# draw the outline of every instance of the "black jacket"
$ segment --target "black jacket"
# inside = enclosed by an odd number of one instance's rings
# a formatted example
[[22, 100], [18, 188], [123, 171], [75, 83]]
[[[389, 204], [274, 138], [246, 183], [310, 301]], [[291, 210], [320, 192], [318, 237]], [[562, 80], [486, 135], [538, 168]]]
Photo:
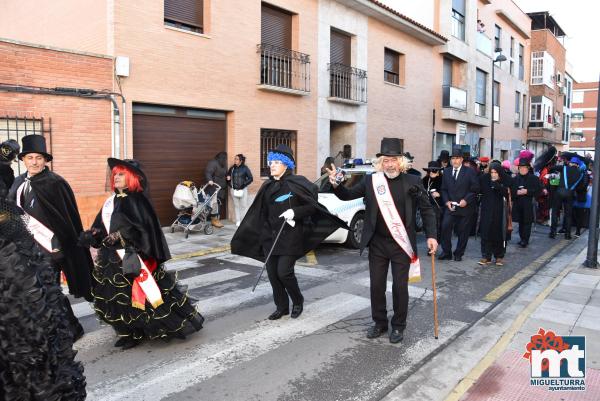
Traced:
[[422, 183], [428, 195], [431, 204], [435, 209], [444, 207], [441, 196], [437, 198], [433, 198], [431, 195], [431, 190], [435, 190], [437, 192], [441, 195], [442, 179], [442, 175], [438, 175], [437, 177], [431, 178], [428, 174], [422, 179]]
[[[533, 201], [538, 196], [541, 189], [541, 184], [539, 179], [531, 171], [525, 175], [517, 174], [512, 180], [512, 184], [511, 193], [513, 205], [513, 211], [512, 216], [514, 221], [526, 224], [533, 222], [534, 218], [533, 207]], [[522, 188], [527, 190], [527, 194], [523, 195], [517, 195], [517, 190], [522, 187]]]
[[[83, 229], [74, 194], [70, 186], [63, 178], [47, 169], [31, 178], [31, 186], [42, 217], [41, 222], [54, 232], [55, 236], [58, 240], [64, 258], [57, 263], [66, 275], [70, 293], [77, 297], [84, 297], [89, 300], [91, 299], [92, 272], [93, 264], [89, 250], [77, 246], [78, 238]], [[15, 202], [18, 189], [25, 179], [26, 173], [16, 178], [10, 190], [8, 199]], [[22, 206], [27, 210], [26, 205]]]
[[[309, 251], [316, 248], [322, 241], [339, 228], [349, 228], [342, 220], [332, 214], [322, 205], [318, 203], [318, 196], [317, 187], [303, 176], [288, 174], [283, 179], [292, 194], [296, 199], [290, 207], [294, 210], [296, 224], [294, 228], [286, 224], [276, 247], [276, 254], [285, 254], [282, 252], [291, 252], [293, 256], [300, 258]], [[231, 241], [231, 253], [248, 257], [264, 262], [268, 251], [264, 247], [270, 247], [284, 221], [279, 215], [288, 208], [281, 205], [281, 212], [275, 216], [277, 212], [273, 209], [271, 213], [265, 209], [274, 206], [267, 203], [275, 200], [271, 197], [282, 191], [273, 187], [278, 182], [271, 178], [264, 182]], [[295, 245], [284, 244], [288, 241], [297, 241]]]
[[455, 181], [453, 177], [453, 166], [445, 168], [442, 180], [442, 200], [444, 207], [448, 201], [459, 202], [464, 199], [468, 205], [464, 208], [457, 207], [454, 214], [461, 216], [465, 216], [471, 214], [475, 209], [477, 195], [479, 192], [479, 182], [477, 172], [471, 168], [462, 166]]
[[5, 199], [8, 195], [10, 189], [15, 179], [13, 171], [9, 164], [0, 161], [0, 199]]
[[226, 175], [230, 177], [230, 179], [228, 182], [229, 186], [236, 190], [244, 189], [253, 182], [253, 177], [249, 168], [244, 164], [238, 166], [231, 166]]
[[492, 182], [490, 173], [486, 173], [480, 176], [481, 205], [480, 226], [480, 232], [482, 240], [487, 241], [504, 241], [506, 237], [508, 192], [511, 189], [503, 178]]
[[221, 186], [224, 190], [227, 184], [226, 178], [227, 170], [226, 166], [222, 166], [217, 159], [211, 159], [207, 164], [205, 171], [205, 178], [207, 182], [212, 181], [220, 186]]
[[[424, 228], [427, 238], [437, 238], [436, 225], [436, 217], [419, 177], [409, 174], [401, 174], [399, 178], [403, 181], [404, 194], [400, 195], [405, 199], [404, 211], [406, 212], [401, 217], [409, 237], [413, 249], [417, 254], [416, 237], [416, 228], [415, 224], [417, 207], [420, 209]], [[340, 184], [333, 192], [342, 200], [350, 200], [364, 197], [366, 208], [365, 224], [363, 229], [360, 247], [361, 253], [369, 244], [375, 232], [379, 210], [377, 199], [375, 197], [372, 180], [372, 175], [366, 175], [361, 182], [349, 189]]]

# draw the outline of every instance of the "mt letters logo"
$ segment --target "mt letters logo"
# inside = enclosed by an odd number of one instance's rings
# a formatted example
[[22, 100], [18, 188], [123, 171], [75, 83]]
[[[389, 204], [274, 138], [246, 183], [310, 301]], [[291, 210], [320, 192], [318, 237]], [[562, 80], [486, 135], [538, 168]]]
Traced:
[[552, 331], [540, 328], [537, 334], [533, 335], [526, 347], [526, 351], [522, 357], [530, 361], [531, 369], [530, 385], [545, 387], [550, 391], [585, 391], [585, 336], [558, 336]]

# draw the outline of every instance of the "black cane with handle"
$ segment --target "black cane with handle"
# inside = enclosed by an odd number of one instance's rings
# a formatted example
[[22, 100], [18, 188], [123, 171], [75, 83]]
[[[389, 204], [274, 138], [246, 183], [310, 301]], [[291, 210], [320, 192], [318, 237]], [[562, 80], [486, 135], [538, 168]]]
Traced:
[[278, 233], [268, 254], [262, 267], [258, 278], [252, 289], [252, 292], [254, 292], [256, 287], [258, 284], [266, 267], [266, 265], [275, 247], [284, 227], [287, 222], [284, 218], [284, 221], [280, 228]]

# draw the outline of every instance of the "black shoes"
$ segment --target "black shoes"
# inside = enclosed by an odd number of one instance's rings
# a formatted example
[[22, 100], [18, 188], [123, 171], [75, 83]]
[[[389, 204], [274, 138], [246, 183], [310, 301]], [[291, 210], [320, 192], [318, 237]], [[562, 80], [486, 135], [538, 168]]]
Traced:
[[562, 234], [566, 233], [566, 229], [565, 228], [561, 228], [558, 232], [558, 233]]
[[366, 338], [373, 339], [379, 337], [384, 333], [388, 331], [388, 330], [389, 329], [375, 325], [371, 327], [367, 330]]
[[298, 318], [301, 314], [303, 310], [303, 304], [296, 304], [298, 305], [293, 305], [292, 310], [290, 317], [296, 319], [294, 318]]
[[288, 309], [282, 310], [284, 311], [277, 310], [270, 315], [269, 315], [268, 319], [271, 320], [277, 320], [284, 316], [289, 314], [289, 310]]
[[403, 331], [402, 331], [398, 329], [394, 329], [390, 332], [389, 337], [389, 339], [390, 343], [395, 344], [401, 342], [403, 339]]
[[135, 339], [131, 337], [122, 337], [118, 339], [114, 345], [115, 347], [119, 347], [123, 349], [124, 350], [130, 349], [138, 345], [141, 341]]
[[551, 231], [549, 234], [549, 238], [554, 239], [556, 238], [556, 233], [555, 231]]
[[438, 260], [452, 260], [452, 255], [450, 254], [443, 254], [445, 253], [441, 254], [438, 258]]
[[580, 230], [576, 230], [575, 234], [574, 235], [575, 238], [579, 238], [581, 235], [581, 234]]
[[458, 262], [462, 261], [462, 256], [456, 255], [454, 257], [454, 261]]
[[74, 328], [73, 337], [73, 341], [74, 343], [84, 336], [84, 330], [82, 326], [78, 323], [76, 328]]
[[568, 233], [565, 233], [565, 239], [570, 240], [572, 239], [571, 233], [570, 232], [566, 232]]
[[522, 248], [526, 248], [528, 245], [529, 244], [523, 241], [519, 241], [518, 245]]

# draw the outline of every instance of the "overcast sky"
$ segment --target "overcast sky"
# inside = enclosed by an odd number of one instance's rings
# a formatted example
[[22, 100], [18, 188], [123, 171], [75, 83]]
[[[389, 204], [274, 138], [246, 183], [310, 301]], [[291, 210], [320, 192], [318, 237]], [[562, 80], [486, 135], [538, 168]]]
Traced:
[[524, 12], [543, 11], [549, 11], [566, 34], [565, 45], [567, 52], [567, 59], [573, 66], [571, 73], [578, 82], [598, 81], [600, 72], [600, 45], [598, 41], [600, 37], [600, 1], [596, 0], [513, 0]]

